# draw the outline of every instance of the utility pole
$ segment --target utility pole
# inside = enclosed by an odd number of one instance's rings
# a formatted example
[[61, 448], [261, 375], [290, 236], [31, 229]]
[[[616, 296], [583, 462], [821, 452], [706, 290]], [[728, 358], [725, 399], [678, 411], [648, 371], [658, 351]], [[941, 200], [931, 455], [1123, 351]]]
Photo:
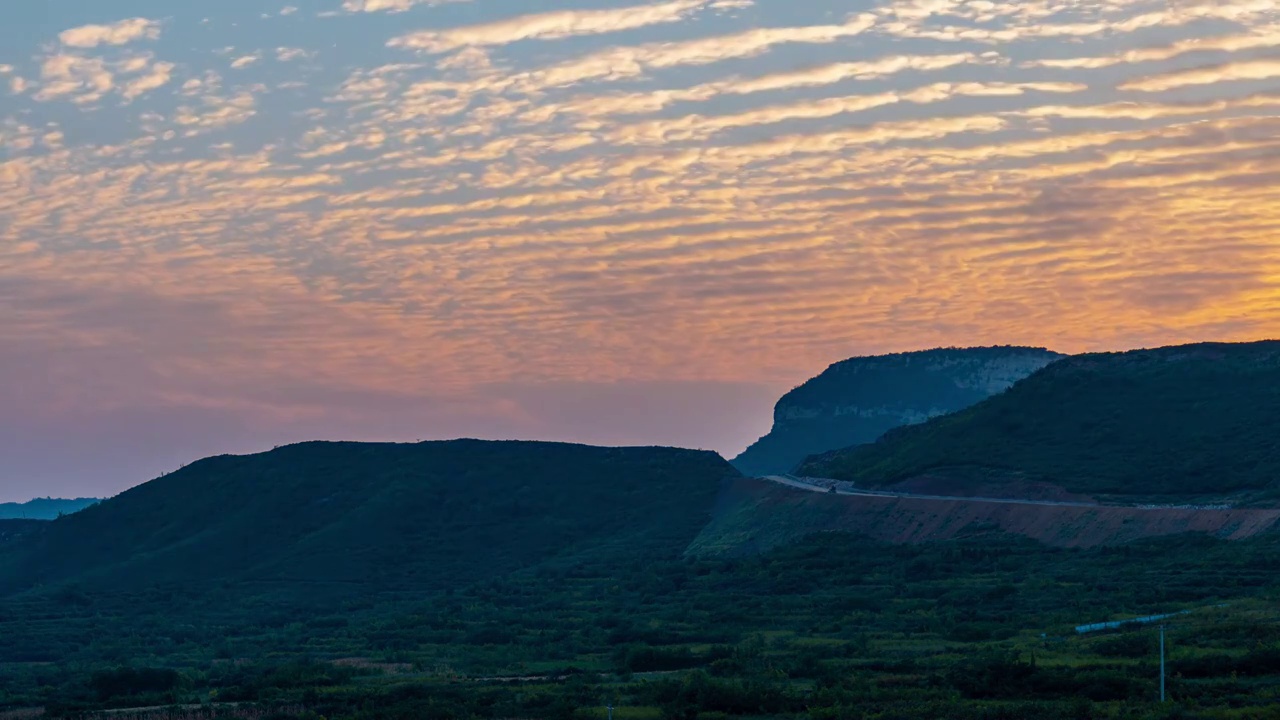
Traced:
[[608, 713], [608, 720], [613, 720], [613, 715], [614, 707], [611, 702], [607, 707]]
[[1160, 702], [1165, 702], [1165, 626], [1161, 624], [1160, 629]]

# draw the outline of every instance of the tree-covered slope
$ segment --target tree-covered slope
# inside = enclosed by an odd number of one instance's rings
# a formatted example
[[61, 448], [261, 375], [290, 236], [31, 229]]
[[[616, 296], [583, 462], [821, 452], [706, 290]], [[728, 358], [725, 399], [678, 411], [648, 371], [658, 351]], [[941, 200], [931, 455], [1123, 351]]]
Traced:
[[0, 562], [3, 562], [3, 558], [21, 548], [35, 536], [44, 530], [49, 525], [48, 521], [40, 520], [6, 519], [0, 519]]
[[251, 583], [255, 586], [314, 592], [348, 589], [441, 589], [540, 565], [615, 554], [628, 557], [677, 557], [706, 522], [721, 480], [737, 473], [714, 453], [660, 448], [615, 449], [541, 443], [456, 441], [410, 445], [335, 443], [308, 443], [253, 456], [209, 458], [49, 525], [16, 551], [0, 556], [0, 594], [68, 582], [84, 588]]
[[790, 473], [806, 456], [873, 441], [888, 430], [968, 407], [1011, 386], [1015, 382], [1063, 356], [1043, 349], [1015, 347], [991, 347], [966, 349], [941, 349], [883, 356], [854, 358], [832, 365], [821, 374], [787, 393], [775, 406], [773, 429], [731, 462], [746, 475]]
[[1054, 363], [1001, 394], [961, 412], [888, 433], [877, 443], [812, 457], [799, 470], [806, 475], [837, 478], [876, 488], [927, 475], [938, 483], [989, 482], [993, 477], [1048, 482], [1077, 493], [1143, 496], [1207, 496], [1243, 493], [1266, 496], [1280, 495], [1280, 341], [1245, 344], [1206, 344], [1119, 353], [1081, 355]]

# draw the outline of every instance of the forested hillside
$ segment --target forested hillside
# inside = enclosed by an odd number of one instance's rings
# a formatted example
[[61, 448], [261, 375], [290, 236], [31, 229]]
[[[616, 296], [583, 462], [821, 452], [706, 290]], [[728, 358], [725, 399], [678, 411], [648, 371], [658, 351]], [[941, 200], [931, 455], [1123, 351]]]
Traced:
[[865, 487], [883, 487], [927, 475], [934, 486], [998, 481], [1047, 482], [1074, 493], [1163, 498], [1163, 502], [1239, 494], [1252, 499], [1280, 498], [1280, 341], [1245, 344], [1205, 344], [1128, 352], [1081, 355], [1054, 363], [1001, 394], [964, 411], [891, 432], [875, 443], [810, 458], [800, 470], [803, 474], [851, 481]]
[[243, 586], [309, 596], [392, 588], [437, 589], [539, 566], [594, 556], [677, 557], [707, 521], [721, 480], [737, 473], [714, 453], [658, 448], [617, 449], [540, 443], [460, 441], [409, 445], [338, 443], [307, 443], [252, 456], [224, 456], [204, 460], [90, 508], [50, 523], [16, 551], [0, 557], [0, 592], [13, 593], [38, 585], [72, 584], [79, 588], [135, 589], [146, 586]]
[[[967, 410], [890, 433], [874, 444], [812, 459], [804, 470], [877, 486], [1035, 489], [1044, 502], [988, 503], [957, 498], [897, 498], [817, 493], [741, 476], [718, 455], [687, 450], [464, 441], [407, 445], [308, 442], [252, 456], [211, 458], [56, 521], [0, 521], [0, 718], [280, 719], [599, 718], [613, 705], [619, 720], [724, 720], [735, 717], [805, 720], [1024, 720], [1260, 720], [1280, 713], [1280, 557], [1274, 510], [1102, 507], [1072, 499], [1083, 493], [1184, 504], [1224, 497], [1261, 504], [1276, 488], [1280, 343], [1199, 346], [1065, 359]], [[1168, 613], [1168, 704], [1159, 705], [1157, 640], [1152, 627], [1132, 624], [1093, 636], [1075, 632], [1076, 625]]]

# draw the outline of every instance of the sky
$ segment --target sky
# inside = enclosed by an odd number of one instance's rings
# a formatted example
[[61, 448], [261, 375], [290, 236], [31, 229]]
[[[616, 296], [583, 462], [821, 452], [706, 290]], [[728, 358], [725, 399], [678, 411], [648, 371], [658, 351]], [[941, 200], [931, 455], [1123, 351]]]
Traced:
[[0, 500], [115, 493], [209, 454], [256, 451], [303, 439], [414, 440], [463, 436], [699, 447], [733, 455], [766, 430], [777, 395], [844, 357], [943, 346], [1022, 344], [1073, 352], [1280, 336], [1280, 13], [1274, 0], [266, 0], [46, 0], [0, 6]]

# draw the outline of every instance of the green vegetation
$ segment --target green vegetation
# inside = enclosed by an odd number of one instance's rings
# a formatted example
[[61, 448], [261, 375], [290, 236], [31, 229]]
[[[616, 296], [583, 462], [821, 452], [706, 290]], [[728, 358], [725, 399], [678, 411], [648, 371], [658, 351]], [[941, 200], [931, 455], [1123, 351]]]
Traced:
[[253, 456], [209, 458], [73, 515], [48, 523], [18, 548], [0, 552], [0, 596], [42, 586], [87, 592], [166, 586], [203, 591], [220, 586], [270, 587], [316, 600], [387, 590], [425, 593], [546, 565], [554, 566], [593, 557], [677, 557], [708, 520], [721, 480], [737, 473], [714, 453], [658, 448], [615, 449], [553, 444], [456, 441], [408, 445], [337, 443], [308, 443]]
[[48, 526], [48, 521], [36, 520], [0, 520], [0, 567], [4, 564], [6, 557], [14, 555], [23, 551], [27, 542], [40, 533]]
[[[383, 592], [325, 606], [267, 592], [249, 598], [241, 587], [200, 592], [154, 588], [125, 593], [28, 595], [0, 605], [0, 711], [45, 706], [48, 716], [65, 717], [108, 708], [192, 706], [182, 713], [136, 717], [206, 717], [351, 718], [603, 718], [609, 702], [621, 718], [722, 718], [726, 717], [1040, 719], [1270, 718], [1280, 712], [1280, 539], [1273, 535], [1233, 544], [1202, 537], [1183, 537], [1090, 551], [1050, 549], [1023, 539], [978, 532], [956, 542], [894, 547], [847, 535], [826, 534], [756, 557], [618, 561], [584, 557], [573, 563], [428, 594]], [[1078, 623], [1193, 609], [1169, 623], [1169, 706], [1158, 707], [1154, 628], [1138, 626], [1081, 637], [1072, 630]]]
[[1002, 478], [1048, 482], [1074, 492], [1104, 495], [1201, 497], [1247, 492], [1275, 499], [1280, 491], [1280, 341], [1241, 345], [1209, 344], [1124, 353], [1076, 356], [1053, 364], [1001, 394], [961, 412], [888, 433], [877, 443], [810, 458], [800, 470], [804, 474], [848, 480], [871, 488], [925, 475], [961, 484]]
[[[1280, 536], [1274, 531], [1233, 543], [1203, 535], [1179, 535], [1090, 550], [1053, 548], [968, 520], [950, 525], [950, 541], [895, 546], [846, 532], [809, 532], [836, 526], [853, 501], [805, 493], [801, 509], [785, 513], [715, 454], [662, 448], [607, 449], [554, 444], [461, 441], [412, 445], [310, 443], [249, 457], [213, 457], [81, 512], [49, 522], [0, 521], [0, 720], [37, 717], [130, 720], [201, 718], [372, 720], [386, 718], [604, 718], [611, 703], [619, 720], [720, 720], [739, 717], [802, 720], [1172, 720], [1258, 720], [1280, 716]], [[927, 473], [963, 482], [1009, 478], [1053, 483], [1074, 491], [1188, 499], [1236, 491], [1277, 491], [1280, 343], [1204, 347], [1065, 359], [971, 410], [891, 434], [871, 447], [831, 455], [812, 463], [880, 485]], [[1133, 625], [1081, 636], [1076, 625], [1185, 611], [1169, 620], [1169, 704], [1159, 705], [1155, 629]]]
[[788, 393], [776, 404], [773, 429], [731, 462], [744, 474], [755, 476], [790, 472], [807, 456], [856, 444], [872, 442], [888, 430], [935, 415], [967, 408], [1062, 356], [1043, 349], [1014, 347], [994, 347], [965, 349], [940, 349], [867, 358], [853, 358], [836, 364]]

